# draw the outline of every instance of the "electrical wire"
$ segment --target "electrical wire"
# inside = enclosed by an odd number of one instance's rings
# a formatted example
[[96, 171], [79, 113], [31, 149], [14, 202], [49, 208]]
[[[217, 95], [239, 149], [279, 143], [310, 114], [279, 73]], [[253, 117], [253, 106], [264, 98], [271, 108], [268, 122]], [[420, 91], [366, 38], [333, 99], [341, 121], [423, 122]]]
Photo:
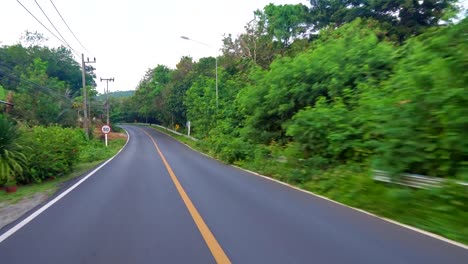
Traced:
[[[72, 98], [66, 97], [68, 96], [63, 95], [56, 91], [48, 87], [40, 85], [36, 83], [26, 79], [17, 76], [13, 74], [8, 73], [1, 69], [2, 64], [1, 66], [0, 64], [0, 73], [20, 81], [27, 83], [31, 87], [46, 92], [50, 95], [58, 97], [62, 97], [66, 100], [65, 101], [61, 101], [67, 103], [65, 104], [70, 104], [70, 108], [64, 107], [61, 112], [57, 114], [56, 119], [57, 117], [57, 120], [67, 112], [72, 110], [71, 107], [73, 104]], [[10, 71], [10, 69], [6, 68], [6, 69]]]
[[5, 66], [0, 65], [0, 73], [12, 78], [16, 79], [17, 81], [21, 81], [27, 84], [32, 88], [36, 88], [51, 95], [59, 97], [62, 97], [70, 102], [72, 102], [71, 98], [68, 97], [59, 93], [59, 92], [52, 89], [48, 87], [38, 84], [34, 82], [15, 75], [4, 70], [11, 71], [10, 69], [6, 68], [3, 67]]
[[52, 0], [50, 0], [51, 3], [55, 9], [57, 13], [58, 13], [62, 20], [69, 30], [74, 37], [84, 50], [88, 52], [89, 54], [90, 52], [88, 50], [81, 42], [74, 33], [71, 29], [68, 24], [63, 17], [55, 5]]
[[73, 48], [71, 46], [66, 40], [60, 32], [55, 26], [54, 24], [49, 18], [45, 12], [37, 1], [38, 0], [34, 0], [36, 4], [44, 15], [55, 30], [62, 39], [67, 45], [69, 47], [73, 50]]
[[76, 51], [65, 43], [64, 42], [64, 41], [59, 38], [50, 30], [37, 18], [18, 0], [17, 1], [32, 17], [41, 25], [51, 34], [57, 39], [65, 45], [69, 47], [75, 54], [75, 55], [80, 56]]
[[[68, 97], [62, 94], [57, 91], [46, 86], [41, 85], [34, 82], [21, 77], [17, 76], [14, 74], [12, 69], [11, 69], [2, 62], [0, 60], [0, 74], [3, 74], [11, 78], [13, 78], [17, 80], [17, 81], [21, 81], [27, 84], [31, 87], [39, 89], [50, 94], [58, 97], [62, 97], [68, 101], [73, 103], [72, 99], [76, 97], [76, 94], [80, 92], [81, 91], [75, 91], [75, 95], [71, 95], [71, 97]], [[5, 72], [6, 69], [9, 72]], [[104, 106], [102, 105], [97, 105], [100, 106]]]

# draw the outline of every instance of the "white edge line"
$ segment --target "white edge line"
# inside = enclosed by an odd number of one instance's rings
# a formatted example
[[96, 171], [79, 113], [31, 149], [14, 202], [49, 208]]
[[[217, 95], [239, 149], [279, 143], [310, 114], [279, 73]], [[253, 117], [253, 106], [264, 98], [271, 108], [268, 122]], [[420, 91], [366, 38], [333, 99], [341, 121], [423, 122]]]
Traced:
[[397, 221], [380, 216], [367, 211], [344, 204], [321, 195], [316, 194], [307, 190], [301, 189], [297, 187], [270, 177], [262, 175], [258, 173], [245, 169], [239, 167], [234, 165], [229, 165], [236, 168], [247, 172], [256, 176], [261, 177], [266, 179], [283, 185], [305, 193], [309, 194], [328, 201], [360, 212], [374, 217], [382, 220], [420, 233], [431, 237], [451, 244], [468, 250], [468, 245], [463, 244], [459, 242], [451, 240], [442, 236], [433, 233], [411, 226], [401, 223]]
[[43, 212], [61, 199], [73, 190], [90, 177], [107, 164], [111, 161], [125, 148], [128, 143], [130, 139], [130, 135], [129, 135], [128, 131], [123, 128], [127, 134], [127, 140], [124, 146], [112, 157], [106, 161], [87, 175], [79, 181], [69, 188], [40, 208], [27, 217], [4, 233], [0, 237], [0, 243], [1, 243], [20, 229], [42, 213]]
[[[321, 195], [319, 195], [307, 190], [301, 189], [295, 186], [289, 184], [270, 177], [262, 175], [256, 172], [252, 171], [230, 164], [229, 166], [239, 169], [254, 175], [280, 184], [294, 189], [334, 203], [357, 211], [382, 220], [391, 223], [411, 230], [425, 235], [445, 242], [468, 250], [468, 245], [463, 244], [461, 243], [427, 231], [411, 226], [401, 223], [397, 221], [380, 216], [367, 211], [344, 204]], [[213, 159], [218, 160], [204, 153], [199, 151], [184, 143], [182, 144], [186, 146], [196, 152]], [[178, 141], [178, 140], [173, 137], [167, 133], [157, 130], [160, 132], [169, 136]]]

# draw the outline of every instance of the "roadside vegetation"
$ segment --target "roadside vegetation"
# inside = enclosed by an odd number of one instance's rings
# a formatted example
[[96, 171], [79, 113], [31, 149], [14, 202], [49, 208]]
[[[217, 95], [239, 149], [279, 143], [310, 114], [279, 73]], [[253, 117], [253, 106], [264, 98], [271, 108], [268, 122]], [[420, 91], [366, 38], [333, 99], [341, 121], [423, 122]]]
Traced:
[[31, 196], [38, 192], [45, 192], [52, 195], [62, 183], [82, 174], [114, 155], [122, 148], [126, 141], [124, 136], [109, 139], [109, 147], [105, 147], [104, 143], [98, 139], [86, 140], [83, 130], [78, 128], [64, 128], [57, 126], [44, 127], [40, 126], [28, 127], [12, 123], [0, 114], [0, 123], [4, 124], [2, 128], [8, 127], [4, 131], [16, 131], [14, 141], [4, 137], [0, 137], [0, 149], [8, 154], [2, 155], [0, 186], [18, 186], [17, 192], [11, 194], [4, 191], [0, 192], [0, 202], [6, 201], [15, 202], [22, 198]]
[[[367, 163], [350, 163], [341, 165], [325, 170], [314, 170], [299, 164], [293, 165], [285, 160], [282, 151], [274, 148], [269, 151], [278, 155], [272, 156], [261, 155], [255, 158], [236, 162], [232, 164], [284, 182], [300, 188], [329, 198], [356, 208], [363, 209], [369, 212], [412, 226], [435, 233], [460, 242], [468, 244], [467, 236], [468, 232], [467, 223], [468, 212], [466, 208], [468, 197], [466, 187], [450, 181], [440, 188], [430, 189], [416, 189], [399, 185], [386, 184], [372, 180], [372, 172]], [[168, 130], [153, 126], [153, 128], [169, 135], [198, 151], [208, 154], [222, 161], [222, 157], [218, 154], [204, 141], [194, 141], [186, 137], [172, 133]], [[298, 178], [307, 179], [298, 182]]]
[[[227, 163], [232, 163], [331, 198], [468, 244], [468, 188], [455, 182], [468, 182], [468, 92], [468, 43], [466, 39], [468, 20], [465, 13], [460, 13], [457, 0], [393, 1], [310, 0], [310, 5], [268, 5], [254, 12], [255, 18], [247, 24], [243, 33], [237, 36], [227, 35], [221, 40], [223, 44], [216, 71], [216, 58], [210, 57], [196, 61], [187, 56], [181, 58], [175, 69], [160, 64], [146, 71], [132, 97], [111, 97], [111, 122], [136, 122], [160, 124], [183, 133], [188, 132], [187, 121], [191, 122], [191, 135], [200, 140], [187, 143]], [[15, 183], [27, 186], [45, 186], [55, 179], [59, 181], [91, 161], [110, 156], [113, 150], [105, 150], [99, 139], [85, 140], [80, 128], [80, 118], [83, 114], [80, 65], [74, 60], [71, 52], [63, 47], [52, 49], [41, 45], [43, 38], [40, 34], [27, 32], [20, 44], [0, 47], [0, 100], [15, 104], [2, 106], [0, 146], [0, 184], [9, 185]], [[423, 190], [373, 181], [372, 174], [375, 169], [387, 171], [396, 180], [402, 172], [438, 177], [447, 181], [442, 187]], [[103, 104], [97, 99], [94, 87], [94, 68], [86, 66], [87, 86], [91, 100], [91, 116], [102, 119]], [[220, 92], [216, 97], [216, 75]], [[123, 139], [114, 142], [123, 146]], [[195, 41], [185, 45], [198, 45]]]
[[[117, 137], [111, 135], [108, 149], [104, 145], [99, 128], [102, 124], [103, 112], [103, 103], [97, 99], [94, 87], [94, 68], [86, 67], [86, 82], [91, 101], [91, 109], [90, 116], [95, 118], [91, 126], [96, 129], [90, 139], [86, 139], [82, 126], [83, 107], [81, 69], [67, 48], [61, 47], [52, 49], [42, 45], [45, 39], [41, 34], [26, 32], [18, 44], [0, 47], [0, 118], [0, 188], [0, 202], [5, 201], [14, 202], [24, 197], [32, 195], [36, 192], [44, 192], [53, 193], [61, 183], [79, 175], [114, 155], [126, 142], [124, 134]], [[14, 192], [8, 194], [3, 189]]]
[[[325, 1], [310, 1], [310, 5], [269, 5], [255, 12], [255, 19], [248, 23], [243, 34], [224, 37], [222, 54], [218, 59], [218, 107], [216, 101], [215, 57], [202, 58], [198, 61], [183, 56], [174, 70], [161, 64], [147, 71], [133, 96], [119, 101], [112, 115], [121, 121], [159, 124], [187, 134], [187, 121], [191, 121], [191, 133], [198, 141], [183, 140], [194, 147], [219, 159], [278, 179], [347, 204], [433, 232], [468, 244], [468, 188], [455, 182], [468, 182], [468, 141], [465, 136], [468, 129], [468, 74], [468, 45], [465, 38], [468, 27], [468, 18], [449, 19], [458, 13], [456, 1], [336, 1], [332, 6]], [[387, 171], [396, 180], [401, 173], [412, 173], [445, 179], [446, 183], [439, 188], [419, 189], [374, 181], [373, 170]]]

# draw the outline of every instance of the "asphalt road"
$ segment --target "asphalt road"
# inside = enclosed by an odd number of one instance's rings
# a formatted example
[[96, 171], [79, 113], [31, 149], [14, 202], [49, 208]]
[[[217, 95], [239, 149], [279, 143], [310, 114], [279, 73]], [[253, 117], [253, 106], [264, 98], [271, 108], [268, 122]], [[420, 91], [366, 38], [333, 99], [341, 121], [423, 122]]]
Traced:
[[120, 154], [81, 184], [0, 243], [0, 263], [213, 263], [218, 262], [247, 263], [324, 263], [468, 263], [468, 250], [311, 195], [223, 164], [191, 150], [163, 134], [146, 127], [124, 126], [130, 135], [130, 141]]

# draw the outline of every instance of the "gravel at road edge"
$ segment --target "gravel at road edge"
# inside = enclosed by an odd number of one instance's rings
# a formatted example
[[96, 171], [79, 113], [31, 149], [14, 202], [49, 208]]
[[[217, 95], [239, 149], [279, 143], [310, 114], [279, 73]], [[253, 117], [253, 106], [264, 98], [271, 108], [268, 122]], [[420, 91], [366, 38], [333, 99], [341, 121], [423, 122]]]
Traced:
[[30, 197], [25, 198], [13, 204], [9, 202], [4, 202], [0, 203], [0, 229], [19, 218], [24, 214], [42, 203], [50, 196], [45, 193], [37, 193]]

